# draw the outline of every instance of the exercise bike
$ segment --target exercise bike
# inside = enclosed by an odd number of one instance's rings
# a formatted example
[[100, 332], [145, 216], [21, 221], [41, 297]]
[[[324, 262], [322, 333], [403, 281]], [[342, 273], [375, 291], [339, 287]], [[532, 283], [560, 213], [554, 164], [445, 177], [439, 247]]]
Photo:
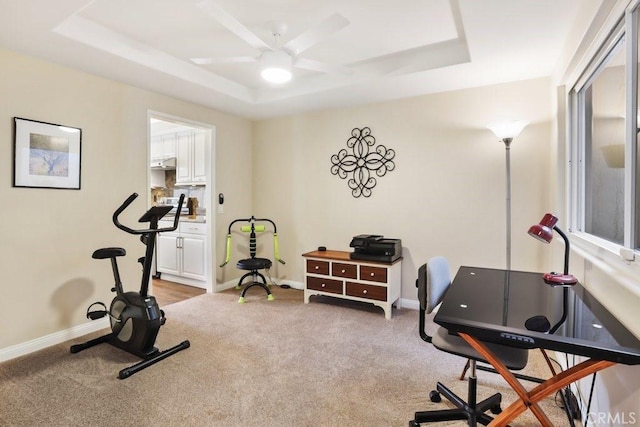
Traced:
[[178, 225], [180, 213], [184, 199], [184, 194], [180, 197], [177, 211], [172, 227], [158, 229], [158, 221], [171, 210], [172, 206], [155, 206], [150, 209], [139, 219], [140, 223], [150, 223], [147, 229], [132, 229], [120, 223], [118, 217], [139, 195], [133, 192], [114, 213], [112, 219], [116, 227], [130, 234], [141, 236], [140, 240], [146, 247], [145, 256], [137, 259], [143, 266], [140, 292], [125, 292], [119, 274], [116, 258], [127, 254], [124, 248], [113, 247], [97, 249], [91, 257], [95, 259], [110, 259], [115, 283], [111, 291], [116, 293], [107, 312], [105, 303], [99, 302], [92, 303], [87, 310], [87, 318], [94, 320], [108, 316], [110, 321], [111, 332], [82, 344], [73, 345], [70, 349], [71, 353], [76, 353], [102, 343], [107, 343], [142, 358], [143, 360], [119, 372], [119, 378], [124, 379], [182, 350], [189, 348], [191, 342], [187, 340], [162, 352], [154, 346], [160, 327], [165, 324], [164, 311], [160, 310], [155, 297], [147, 295], [157, 233], [174, 231]]

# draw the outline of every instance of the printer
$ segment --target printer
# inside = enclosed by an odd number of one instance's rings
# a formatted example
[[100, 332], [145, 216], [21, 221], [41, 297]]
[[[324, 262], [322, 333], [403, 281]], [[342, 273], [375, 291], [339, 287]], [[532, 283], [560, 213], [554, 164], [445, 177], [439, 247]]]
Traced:
[[391, 263], [402, 257], [402, 248], [401, 239], [395, 239], [385, 238], [381, 235], [358, 235], [353, 238], [349, 246], [355, 249], [350, 254], [350, 259], [359, 260], [365, 260], [378, 262]]

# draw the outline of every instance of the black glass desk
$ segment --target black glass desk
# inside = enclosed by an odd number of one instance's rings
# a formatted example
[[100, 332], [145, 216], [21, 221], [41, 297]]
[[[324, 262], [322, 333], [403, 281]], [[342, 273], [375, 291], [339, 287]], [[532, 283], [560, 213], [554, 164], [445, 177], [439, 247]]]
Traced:
[[[531, 409], [542, 425], [552, 425], [537, 404], [542, 399], [584, 377], [618, 363], [631, 365], [640, 364], [640, 340], [623, 325], [579, 283], [571, 287], [553, 287], [545, 283], [541, 273], [514, 271], [463, 266], [459, 270], [447, 292], [434, 320], [452, 333], [458, 334], [481, 354], [505, 379], [520, 398], [496, 417], [492, 425], [505, 425], [527, 409]], [[588, 359], [556, 375], [529, 391], [524, 388], [510, 371], [493, 355], [481, 341], [489, 341], [524, 348], [540, 348], [584, 356]], [[552, 332], [539, 332], [527, 329], [525, 323], [536, 316], [547, 318]]]

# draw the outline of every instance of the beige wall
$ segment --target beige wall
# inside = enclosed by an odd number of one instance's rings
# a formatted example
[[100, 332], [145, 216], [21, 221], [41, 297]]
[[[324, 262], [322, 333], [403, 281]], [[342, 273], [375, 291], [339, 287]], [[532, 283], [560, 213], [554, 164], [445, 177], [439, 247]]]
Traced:
[[[109, 262], [91, 259], [93, 249], [105, 246], [123, 246], [130, 255], [121, 262], [121, 273], [128, 290], [139, 288], [140, 273], [136, 258], [144, 254], [144, 248], [136, 238], [116, 229], [111, 222], [112, 211], [133, 191], [142, 195], [132, 206], [132, 214], [124, 218], [134, 224], [146, 208], [148, 162], [147, 147], [147, 109], [216, 126], [215, 194], [222, 191], [228, 194], [224, 215], [211, 216], [216, 222], [216, 235], [225, 236], [228, 221], [251, 208], [251, 170], [249, 166], [252, 134], [251, 123], [247, 120], [114, 82], [0, 49], [0, 172], [1, 219], [0, 224], [0, 270], [2, 274], [0, 302], [0, 349], [69, 329], [86, 322], [85, 313], [87, 306], [94, 301], [110, 302], [112, 295], [109, 290], [113, 284]], [[80, 191], [19, 188], [12, 188], [13, 116], [82, 128], [82, 171]], [[221, 255], [224, 243], [222, 238], [216, 240], [216, 252]]]
[[[254, 125], [254, 204], [256, 214], [274, 219], [278, 223], [282, 255], [288, 263], [281, 275], [295, 281], [303, 281], [303, 264], [301, 254], [323, 245], [335, 250], [348, 250], [352, 236], [367, 233], [403, 239], [402, 299], [416, 300], [416, 269], [431, 256], [442, 255], [449, 257], [454, 271], [462, 264], [505, 267], [505, 147], [486, 127], [487, 123], [507, 118], [528, 120], [530, 123], [513, 143], [511, 150], [512, 184], [512, 266], [517, 269], [540, 270], [548, 249], [526, 235], [528, 227], [539, 220], [550, 208], [551, 90], [548, 78], [424, 96], [397, 101], [261, 121]], [[344, 147], [353, 127], [370, 127], [377, 143], [396, 150], [395, 170], [380, 178], [370, 198], [353, 198], [345, 181], [330, 173], [330, 157]]]

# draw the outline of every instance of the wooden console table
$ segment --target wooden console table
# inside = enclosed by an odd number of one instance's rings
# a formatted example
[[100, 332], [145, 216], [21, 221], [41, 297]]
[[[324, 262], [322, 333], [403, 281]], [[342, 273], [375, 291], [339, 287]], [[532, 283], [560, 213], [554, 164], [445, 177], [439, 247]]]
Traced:
[[326, 250], [328, 251], [314, 251], [303, 254], [306, 259], [305, 266], [305, 275], [304, 300], [305, 304], [309, 303], [310, 295], [322, 295], [370, 303], [380, 307], [384, 310], [386, 320], [391, 318], [393, 304], [400, 308], [401, 270], [402, 257], [392, 263], [385, 263], [350, 259], [350, 252], [342, 251]]

